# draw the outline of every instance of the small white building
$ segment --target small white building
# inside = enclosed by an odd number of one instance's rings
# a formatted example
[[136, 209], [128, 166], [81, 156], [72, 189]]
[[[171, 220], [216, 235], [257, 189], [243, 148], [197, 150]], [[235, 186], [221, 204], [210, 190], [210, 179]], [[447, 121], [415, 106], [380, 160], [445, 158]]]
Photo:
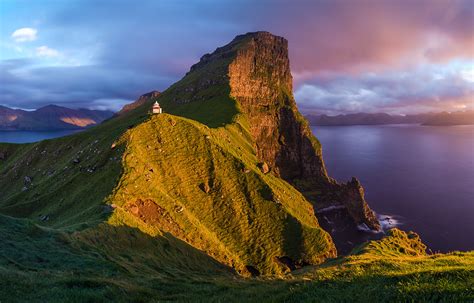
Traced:
[[160, 114], [162, 113], [162, 109], [157, 101], [156, 101], [153, 106], [152, 109], [152, 113], [155, 114]]

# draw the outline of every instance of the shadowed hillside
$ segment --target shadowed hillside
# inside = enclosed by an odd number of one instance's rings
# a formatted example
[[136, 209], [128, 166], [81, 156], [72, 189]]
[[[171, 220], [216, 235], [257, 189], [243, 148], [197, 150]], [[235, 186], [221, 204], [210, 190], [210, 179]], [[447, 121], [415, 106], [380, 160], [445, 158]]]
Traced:
[[326, 302], [410, 301], [423, 302], [471, 302], [474, 298], [473, 286], [474, 278], [474, 254], [470, 252], [428, 256], [421, 253], [419, 240], [402, 232], [395, 232], [381, 242], [373, 242], [359, 250], [355, 255], [318, 266], [310, 266], [278, 279], [245, 279], [237, 277], [230, 270], [204, 254], [167, 234], [151, 237], [135, 229], [124, 227], [115, 227], [105, 224], [79, 232], [69, 233], [40, 227], [28, 220], [0, 216], [0, 238], [2, 242], [0, 253], [0, 297], [7, 302], [83, 302], [87, 301], [144, 302], [170, 300], [176, 301], [241, 302], [283, 301], [288, 302], [312, 302], [319, 300]]

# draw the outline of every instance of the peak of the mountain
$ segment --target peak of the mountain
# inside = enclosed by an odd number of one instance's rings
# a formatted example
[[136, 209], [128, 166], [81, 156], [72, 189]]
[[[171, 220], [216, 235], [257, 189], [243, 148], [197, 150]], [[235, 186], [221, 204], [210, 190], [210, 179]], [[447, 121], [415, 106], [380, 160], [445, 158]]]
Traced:
[[19, 110], [12, 109], [5, 106], [0, 105], [0, 115], [7, 114], [11, 114], [17, 112], [19, 112]]
[[73, 109], [51, 104], [42, 107], [34, 111], [14, 110], [5, 107], [0, 109], [0, 130], [19, 130], [42, 131], [62, 130], [73, 129], [79, 129], [98, 124], [112, 116], [114, 112], [108, 111], [82, 109]]
[[46, 105], [41, 107], [36, 110], [36, 111], [49, 110], [55, 110], [64, 109], [68, 109], [68, 108], [53, 104], [48, 104], [50, 105]]
[[[380, 229], [379, 223], [365, 201], [362, 188], [358, 181], [340, 185], [328, 176], [323, 162], [321, 147], [318, 141], [313, 135], [306, 121], [298, 111], [292, 92], [292, 80], [289, 61], [287, 39], [264, 32], [256, 32], [238, 36], [227, 45], [216, 49], [212, 54], [204, 55], [199, 62], [191, 67], [190, 71], [182, 81], [185, 85], [179, 89], [189, 93], [182, 97], [173, 99], [178, 103], [196, 102], [201, 100], [203, 91], [212, 91], [220, 87], [237, 103], [237, 112], [245, 116], [249, 131], [258, 159], [267, 164], [274, 174], [288, 181], [300, 190], [313, 202], [316, 209], [326, 208], [335, 205], [345, 207], [356, 224], [364, 224], [373, 229]], [[316, 191], [321, 193], [316, 197], [312, 194]]]
[[333, 116], [325, 115], [312, 115], [310, 114], [305, 117], [309, 120], [311, 125], [333, 126], [346, 125], [367, 125], [390, 124], [403, 123], [403, 121], [409, 121], [406, 117], [401, 115], [393, 116], [386, 113], [356, 113], [352, 114], [341, 114]]

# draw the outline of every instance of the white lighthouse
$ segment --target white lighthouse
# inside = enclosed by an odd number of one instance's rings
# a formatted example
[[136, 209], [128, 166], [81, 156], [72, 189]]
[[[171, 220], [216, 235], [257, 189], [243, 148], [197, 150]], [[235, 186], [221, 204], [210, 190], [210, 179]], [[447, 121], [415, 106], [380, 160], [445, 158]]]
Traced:
[[152, 113], [155, 114], [160, 114], [162, 113], [162, 109], [157, 101], [156, 100], [152, 108]]

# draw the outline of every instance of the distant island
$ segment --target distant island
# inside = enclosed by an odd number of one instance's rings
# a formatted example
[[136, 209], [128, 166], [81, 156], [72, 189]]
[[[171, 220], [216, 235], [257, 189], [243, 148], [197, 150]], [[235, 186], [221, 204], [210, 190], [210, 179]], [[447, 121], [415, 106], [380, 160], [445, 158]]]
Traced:
[[12, 109], [4, 106], [0, 106], [0, 131], [45, 131], [68, 130], [80, 129], [95, 125], [113, 116], [113, 112], [109, 111], [82, 109], [72, 109], [55, 105], [49, 105], [33, 111], [29, 111], [18, 109]]
[[324, 115], [307, 114], [305, 116], [311, 125], [330, 126], [370, 125], [399, 124], [416, 124], [436, 126], [465, 125], [474, 125], [474, 111], [459, 111], [457, 112], [452, 112], [430, 113], [407, 115], [392, 115], [385, 113], [366, 113], [342, 114], [334, 116]]

